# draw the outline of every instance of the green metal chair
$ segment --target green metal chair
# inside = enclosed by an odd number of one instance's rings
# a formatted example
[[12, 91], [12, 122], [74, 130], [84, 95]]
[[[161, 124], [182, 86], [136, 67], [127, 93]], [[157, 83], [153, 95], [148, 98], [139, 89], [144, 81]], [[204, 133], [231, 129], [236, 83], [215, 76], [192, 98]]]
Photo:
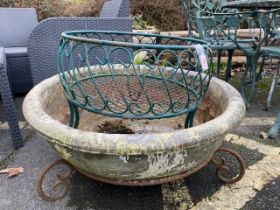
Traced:
[[[278, 73], [279, 75], [280, 63], [280, 48], [279, 46], [275, 46], [271, 45], [270, 46], [266, 46], [261, 48], [260, 53], [260, 57], [273, 59], [277, 59], [278, 61], [273, 78], [270, 89], [269, 94], [267, 100], [267, 109], [271, 107], [271, 103], [273, 95], [274, 94], [277, 83]], [[279, 112], [276, 117], [275, 123], [274, 124], [271, 128], [268, 134], [270, 138], [276, 138], [278, 134], [278, 132], [280, 125], [280, 112]]]
[[[271, 13], [264, 13], [266, 12], [261, 13], [259, 18], [260, 26], [263, 30], [266, 35], [261, 38], [260, 41], [259, 47], [256, 53], [255, 63], [257, 63], [258, 59], [262, 59], [259, 73], [256, 78], [256, 82], [261, 79], [265, 60], [270, 59], [274, 59], [278, 60], [275, 70], [269, 93], [267, 99], [267, 109], [271, 108], [271, 103], [273, 95], [275, 91], [276, 86], [279, 73], [280, 65], [280, 32], [279, 28], [280, 24], [280, 19], [279, 10], [275, 10]], [[268, 134], [271, 139], [277, 137], [280, 124], [280, 111], [276, 117], [275, 123], [270, 129]]]
[[[208, 29], [213, 29], [216, 25], [216, 20], [212, 21], [211, 17], [213, 12], [221, 12], [219, 8], [219, 2], [213, 4], [212, 1], [202, 1], [198, 0], [194, 1], [187, 0], [183, 0], [184, 9], [185, 9], [187, 27], [190, 36], [195, 37], [199, 36], [201, 39], [209, 41], [214, 49], [217, 50], [218, 55], [217, 68], [217, 76], [220, 77], [220, 72], [222, 52], [224, 50], [228, 50], [228, 61], [226, 75], [226, 81], [228, 81], [230, 77], [230, 73], [233, 53], [236, 48], [237, 50], [237, 45], [228, 45], [228, 43], [232, 44], [232, 40], [223, 40], [224, 44], [220, 44], [222, 40], [218, 39], [217, 41], [213, 33], [211, 34], [208, 33]], [[211, 13], [207, 14], [205, 13], [206, 11]]]
[[260, 48], [258, 58], [262, 58], [262, 62], [261, 63], [259, 72], [257, 76], [256, 81], [260, 80], [262, 79], [262, 75], [264, 68], [265, 60], [270, 59], [275, 59], [279, 60], [278, 64], [276, 67], [269, 93], [267, 99], [267, 109], [268, 111], [271, 107], [271, 102], [275, 91], [276, 85], [279, 81], [277, 82], [279, 71], [280, 63], [279, 65], [280, 59], [280, 46], [279, 48], [280, 40], [280, 32], [279, 28], [280, 24], [280, 17], [279, 12], [277, 12], [273, 14], [270, 18], [272, 22], [268, 22], [268, 26], [267, 27], [269, 31], [267, 36], [263, 38], [263, 46]]
[[[221, 5], [227, 1], [225, 0], [208, 0], [204, 1], [200, 0], [183, 0], [183, 4], [188, 32], [191, 37], [197, 37], [210, 43], [213, 50], [217, 50], [217, 76], [220, 76], [221, 61], [222, 53], [226, 49], [228, 53], [228, 60], [225, 78], [226, 82], [230, 79], [233, 53], [236, 49], [240, 49], [245, 53], [247, 60], [245, 71], [241, 84], [241, 93], [247, 105], [248, 105], [254, 91], [255, 84], [255, 80], [254, 80], [256, 72], [256, 67], [253, 61], [254, 51], [256, 39], [254, 38], [255, 33], [251, 33], [251, 38], [238, 38], [237, 31], [242, 24], [252, 25], [249, 21], [249, 16], [235, 9], [223, 9]], [[245, 89], [249, 87], [249, 91]]]
[[[280, 31], [278, 30], [279, 24], [279, 19], [279, 15], [278, 18], [276, 17], [273, 19], [278, 21], [275, 21], [274, 29], [275, 28], [276, 29], [271, 31], [273, 32], [269, 35], [273, 38], [270, 38], [266, 44], [267, 45], [262, 47], [261, 46], [259, 55], [263, 60], [260, 69], [261, 73], [263, 70], [264, 61], [267, 59], [274, 59], [278, 60], [278, 62], [276, 66], [274, 74], [269, 93], [267, 99], [267, 109], [271, 108], [271, 103], [276, 86], [278, 82], [277, 83], [279, 73], [280, 65], [280, 45], [279, 47], [280, 39]], [[280, 112], [276, 115], [276, 119], [274, 124], [270, 129], [268, 134], [270, 138], [276, 138], [278, 135], [278, 133], [280, 125]]]
[[[280, 47], [274, 46], [264, 46], [266, 47], [262, 47], [260, 51], [260, 56], [263, 57], [263, 60], [268, 59], [266, 58], [273, 59], [278, 59], [279, 61], [276, 67], [272, 82], [269, 93], [267, 99], [267, 110], [271, 108], [271, 103], [275, 89], [277, 84], [277, 80], [279, 72], [280, 64], [279, 66], [280, 58]], [[262, 66], [261, 68], [263, 68]]]

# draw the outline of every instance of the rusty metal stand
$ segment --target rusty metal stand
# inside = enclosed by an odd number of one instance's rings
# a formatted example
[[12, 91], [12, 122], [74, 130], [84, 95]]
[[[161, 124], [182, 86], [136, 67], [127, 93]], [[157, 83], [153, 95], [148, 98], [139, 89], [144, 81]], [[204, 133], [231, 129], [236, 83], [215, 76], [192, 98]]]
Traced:
[[[69, 163], [62, 159], [59, 159], [50, 164], [46, 165], [46, 167], [42, 170], [38, 176], [38, 179], [36, 185], [36, 189], [38, 193], [41, 198], [47, 201], [55, 201], [61, 199], [65, 196], [69, 189], [70, 183], [70, 179], [72, 175], [73, 171], [73, 168]], [[55, 192], [59, 186], [62, 186], [63, 187], [63, 191], [59, 194], [56, 196], [51, 196], [47, 194], [46, 193], [43, 189], [43, 181], [45, 177], [46, 174], [53, 168], [59, 165], [63, 165], [67, 166], [67, 172], [63, 175], [57, 175], [57, 179], [55, 183], [53, 184], [52, 188]]]
[[[243, 159], [240, 155], [240, 154], [233, 150], [233, 149], [222, 147], [220, 147], [215, 153], [213, 157], [212, 158], [211, 162], [216, 168], [216, 174], [219, 179], [223, 182], [228, 184], [232, 184], [242, 179], [245, 173], [245, 169], [246, 169], [245, 163]], [[238, 175], [233, 178], [227, 178], [223, 176], [223, 173], [229, 173], [230, 170], [227, 164], [226, 163], [226, 159], [222, 157], [217, 156], [218, 153], [227, 153], [234, 157], [238, 162], [240, 167], [240, 170]]]
[[[55, 201], [61, 199], [65, 196], [69, 189], [70, 183], [70, 179], [72, 175], [74, 168], [66, 161], [61, 159], [47, 165], [40, 173], [37, 181], [36, 188], [38, 193], [41, 198], [47, 201]], [[216, 174], [219, 179], [224, 183], [231, 184], [239, 181], [244, 176], [245, 172], [245, 164], [243, 159], [237, 152], [233, 150], [228, 148], [220, 147], [214, 154], [210, 162], [216, 167]], [[89, 174], [77, 168], [74, 169], [81, 173], [93, 179], [107, 183], [116, 185], [133, 186], [145, 186], [161, 184], [178, 180], [190, 175], [201, 169], [203, 167], [209, 162], [207, 160], [205, 163], [198, 167], [194, 169], [171, 177], [167, 177], [156, 180], [135, 181], [131, 180], [114, 180]], [[67, 166], [67, 172], [63, 175], [57, 175], [57, 179], [52, 187], [55, 192], [58, 186], [63, 186], [63, 191], [59, 195], [55, 196], [51, 196], [46, 193], [43, 189], [43, 181], [47, 173], [56, 166], [63, 165]], [[226, 163], [226, 159], [217, 155], [219, 153], [227, 153], [234, 157], [238, 162], [240, 167], [239, 174], [233, 178], [227, 178], [222, 175], [225, 173], [229, 173], [230, 170]]]

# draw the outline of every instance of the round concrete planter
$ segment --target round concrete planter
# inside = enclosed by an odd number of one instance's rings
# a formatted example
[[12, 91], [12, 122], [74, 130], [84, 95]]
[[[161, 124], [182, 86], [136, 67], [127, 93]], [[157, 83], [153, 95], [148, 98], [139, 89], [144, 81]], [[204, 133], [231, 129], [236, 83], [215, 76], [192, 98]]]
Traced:
[[81, 119], [78, 130], [67, 126], [68, 116], [68, 105], [57, 75], [42, 82], [31, 90], [24, 100], [23, 109], [25, 118], [34, 129], [51, 143], [59, 154], [76, 169], [89, 176], [99, 180], [111, 183], [125, 185], [148, 185], [157, 184], [179, 179], [192, 173], [199, 169], [209, 162], [215, 152], [220, 146], [226, 133], [241, 123], [245, 113], [245, 106], [239, 93], [228, 84], [216, 78], [212, 79], [208, 92], [195, 117], [195, 127], [183, 130], [184, 116], [168, 119], [147, 121], [139, 120], [122, 120], [125, 125], [135, 131], [136, 134], [109, 134], [97, 132], [98, 126], [105, 122], [120, 120], [81, 111]]

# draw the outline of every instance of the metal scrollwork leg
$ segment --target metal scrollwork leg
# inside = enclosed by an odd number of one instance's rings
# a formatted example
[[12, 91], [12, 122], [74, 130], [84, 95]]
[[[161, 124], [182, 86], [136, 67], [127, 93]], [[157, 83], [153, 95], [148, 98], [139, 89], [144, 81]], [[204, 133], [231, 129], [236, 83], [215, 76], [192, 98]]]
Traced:
[[73, 104], [69, 101], [68, 100], [70, 112], [69, 126], [75, 128], [77, 128], [79, 124], [79, 111], [76, 105]]
[[[62, 159], [58, 160], [56, 160], [56, 161], [52, 163], [47, 165], [40, 173], [36, 184], [36, 189], [38, 193], [41, 198], [47, 201], [55, 201], [61, 199], [65, 196], [69, 189], [70, 185], [70, 179], [72, 175], [73, 171], [73, 169], [71, 165], [69, 163]], [[55, 183], [54, 183], [52, 187], [55, 192], [60, 185], [63, 189], [61, 193], [55, 196], [51, 196], [45, 193], [45, 192], [43, 189], [43, 181], [45, 177], [45, 175], [54, 167], [58, 165], [63, 165], [67, 166], [67, 172], [63, 175], [57, 175], [57, 179]]]
[[[216, 168], [216, 174], [219, 179], [223, 182], [229, 184], [231, 184], [237, 182], [242, 179], [245, 173], [245, 169], [246, 169], [245, 163], [242, 157], [235, 151], [229, 148], [221, 147], [215, 153], [212, 159], [212, 163]], [[223, 175], [223, 171], [225, 173], [229, 173], [230, 169], [229, 168], [226, 164], [226, 162], [225, 158], [216, 156], [218, 155], [216, 154], [221, 152], [226, 153], [232, 155], [238, 161], [240, 168], [239, 174], [233, 178], [227, 178]]]
[[193, 120], [196, 113], [197, 109], [194, 110], [188, 113], [185, 121], [185, 128], [189, 128], [193, 127]]

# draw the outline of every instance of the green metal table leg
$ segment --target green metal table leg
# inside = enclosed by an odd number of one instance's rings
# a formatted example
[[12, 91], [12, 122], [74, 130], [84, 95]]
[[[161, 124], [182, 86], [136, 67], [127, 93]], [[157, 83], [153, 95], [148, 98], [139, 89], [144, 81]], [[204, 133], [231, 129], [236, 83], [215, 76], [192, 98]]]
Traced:
[[256, 62], [254, 56], [247, 55], [247, 62], [244, 73], [241, 83], [241, 94], [243, 98], [247, 109], [250, 107], [250, 103], [253, 95], [254, 94], [256, 78]]
[[278, 113], [274, 124], [271, 128], [268, 134], [270, 138], [276, 138], [278, 134], [278, 132], [280, 125], [280, 113]]
[[227, 80], [228, 82], [231, 77], [232, 62], [233, 52], [234, 54], [234, 49], [230, 49], [232, 50], [228, 50], [228, 59], [226, 73], [225, 78], [226, 82]]
[[262, 61], [260, 67], [260, 69], [256, 77], [256, 81], [260, 81], [261, 80], [263, 76], [262, 75], [265, 61], [265, 57], [262, 57]]
[[222, 51], [224, 50], [220, 49], [218, 50], [217, 51], [217, 78], [220, 78], [220, 74], [221, 64]]
[[273, 77], [273, 78], [270, 89], [269, 94], [267, 98], [267, 107], [266, 107], [268, 111], [271, 107], [271, 103], [275, 90], [277, 83], [277, 79], [279, 71], [279, 69], [280, 65], [278, 64], [276, 68], [276, 71]]

